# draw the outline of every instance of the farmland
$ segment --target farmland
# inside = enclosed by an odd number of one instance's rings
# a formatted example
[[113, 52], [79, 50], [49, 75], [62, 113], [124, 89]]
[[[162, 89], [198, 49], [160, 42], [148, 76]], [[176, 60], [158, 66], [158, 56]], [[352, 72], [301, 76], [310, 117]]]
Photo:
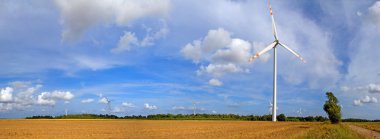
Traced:
[[380, 122], [351, 122], [353, 123], [348, 123], [350, 124], [364, 128], [374, 131], [380, 132]]
[[[338, 137], [344, 136], [346, 138], [360, 138], [360, 136], [350, 130], [343, 125], [333, 125], [317, 122], [279, 122], [275, 123], [269, 122], [237, 121], [212, 121], [204, 120], [200, 121], [194, 120], [92, 120], [49, 120], [0, 120], [0, 137], [3, 138], [64, 138], [289, 138]], [[318, 132], [317, 135], [313, 133]]]

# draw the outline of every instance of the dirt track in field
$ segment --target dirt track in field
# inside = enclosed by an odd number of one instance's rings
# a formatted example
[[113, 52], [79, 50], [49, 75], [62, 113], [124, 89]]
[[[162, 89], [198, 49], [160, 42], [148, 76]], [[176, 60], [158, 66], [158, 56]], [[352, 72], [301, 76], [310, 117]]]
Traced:
[[365, 137], [369, 139], [380, 139], [380, 133], [378, 132], [367, 129], [353, 125], [348, 125], [351, 129], [357, 132]]

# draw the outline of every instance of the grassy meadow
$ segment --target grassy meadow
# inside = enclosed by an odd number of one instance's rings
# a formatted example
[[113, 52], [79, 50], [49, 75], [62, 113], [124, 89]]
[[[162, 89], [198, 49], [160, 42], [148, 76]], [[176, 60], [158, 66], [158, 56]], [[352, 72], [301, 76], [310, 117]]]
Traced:
[[350, 130], [344, 125], [335, 125], [319, 122], [279, 122], [275, 123], [271, 122], [255, 121], [235, 121], [183, 120], [108, 120], [100, 119], [96, 120], [92, 119], [85, 120], [61, 119], [37, 119], [29, 120], [22, 119], [18, 120], [0, 120], [0, 138], [37, 138], [41, 139], [60, 138], [363, 138]]

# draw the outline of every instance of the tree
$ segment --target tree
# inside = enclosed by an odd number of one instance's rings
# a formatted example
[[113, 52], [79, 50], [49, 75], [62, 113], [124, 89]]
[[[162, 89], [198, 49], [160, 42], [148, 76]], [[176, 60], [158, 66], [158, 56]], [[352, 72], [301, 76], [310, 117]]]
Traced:
[[286, 116], [283, 114], [281, 114], [277, 116], [277, 120], [280, 121], [286, 121]]
[[332, 92], [327, 92], [326, 95], [328, 99], [325, 103], [324, 106], [324, 111], [327, 113], [330, 120], [332, 124], [336, 124], [340, 122], [341, 120], [341, 108], [338, 104], [339, 102], [337, 98], [336, 98]]

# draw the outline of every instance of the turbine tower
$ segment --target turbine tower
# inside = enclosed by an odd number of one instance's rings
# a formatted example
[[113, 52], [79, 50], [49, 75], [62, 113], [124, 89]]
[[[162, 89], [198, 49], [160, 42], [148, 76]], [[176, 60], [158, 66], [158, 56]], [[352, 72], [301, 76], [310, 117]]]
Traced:
[[271, 44], [261, 51], [259, 52], [255, 55], [250, 58], [249, 61], [250, 62], [257, 58], [261, 55], [267, 52], [272, 49], [274, 54], [273, 55], [274, 59], [273, 66], [273, 100], [272, 117], [272, 121], [275, 122], [277, 121], [276, 116], [277, 102], [276, 98], [277, 92], [277, 53], [276, 49], [278, 45], [282, 46], [283, 47], [299, 58], [305, 63], [306, 61], [297, 53], [284, 44], [280, 42], [277, 33], [277, 31], [273, 14], [271, 5], [270, 4], [270, 0], [268, 0], [268, 4], [270, 12], [270, 14], [272, 22], [272, 30], [275, 40]]

